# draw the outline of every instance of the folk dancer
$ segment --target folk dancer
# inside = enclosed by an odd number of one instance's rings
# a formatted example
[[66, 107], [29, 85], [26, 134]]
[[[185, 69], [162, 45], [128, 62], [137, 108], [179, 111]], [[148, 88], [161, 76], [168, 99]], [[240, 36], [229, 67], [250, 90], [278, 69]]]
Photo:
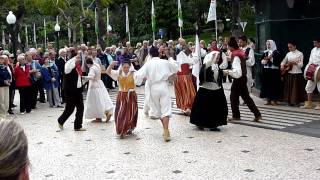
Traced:
[[259, 122], [262, 119], [261, 114], [251, 97], [250, 98], [249, 92], [247, 86], [247, 79], [246, 72], [247, 74], [246, 61], [246, 57], [245, 53], [241, 50], [240, 50], [237, 42], [235, 38], [231, 37], [228, 43], [229, 50], [231, 51], [232, 55], [231, 59], [232, 65], [232, 69], [230, 70], [224, 70], [224, 75], [231, 75], [234, 79], [234, 81], [232, 82], [230, 98], [231, 104], [232, 114], [232, 118], [228, 119], [231, 121], [238, 120], [240, 120], [239, 101], [239, 97], [241, 96], [244, 101], [244, 102], [254, 114], [255, 118], [254, 119], [255, 122]]

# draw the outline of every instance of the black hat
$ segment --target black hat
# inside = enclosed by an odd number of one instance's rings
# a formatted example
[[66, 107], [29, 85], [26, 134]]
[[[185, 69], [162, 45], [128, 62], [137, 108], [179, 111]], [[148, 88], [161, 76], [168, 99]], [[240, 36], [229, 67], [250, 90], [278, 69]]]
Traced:
[[158, 57], [159, 55], [159, 53], [158, 48], [157, 48], [153, 46], [152, 45], [149, 51], [150, 55], [153, 57]]

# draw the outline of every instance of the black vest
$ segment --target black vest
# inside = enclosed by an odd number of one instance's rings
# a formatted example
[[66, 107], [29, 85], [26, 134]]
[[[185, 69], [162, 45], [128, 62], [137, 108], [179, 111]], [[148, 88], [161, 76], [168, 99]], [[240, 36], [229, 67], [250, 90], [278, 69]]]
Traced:
[[66, 94], [70, 94], [80, 92], [82, 92], [82, 86], [81, 88], [77, 88], [78, 78], [79, 77], [77, 72], [75, 67], [69, 74], [66, 74], [64, 75], [63, 88]]

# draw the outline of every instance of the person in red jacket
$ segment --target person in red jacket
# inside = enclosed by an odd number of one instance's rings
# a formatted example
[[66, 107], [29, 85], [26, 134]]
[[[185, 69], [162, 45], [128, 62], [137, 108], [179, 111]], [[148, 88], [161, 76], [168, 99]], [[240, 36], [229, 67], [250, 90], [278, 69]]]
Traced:
[[26, 63], [25, 56], [23, 55], [19, 55], [17, 59], [19, 63], [17, 65], [14, 70], [14, 76], [16, 80], [16, 87], [19, 91], [20, 97], [20, 113], [22, 114], [31, 112], [31, 100], [32, 100], [30, 95], [31, 93], [31, 85], [32, 85], [30, 77], [30, 66]]

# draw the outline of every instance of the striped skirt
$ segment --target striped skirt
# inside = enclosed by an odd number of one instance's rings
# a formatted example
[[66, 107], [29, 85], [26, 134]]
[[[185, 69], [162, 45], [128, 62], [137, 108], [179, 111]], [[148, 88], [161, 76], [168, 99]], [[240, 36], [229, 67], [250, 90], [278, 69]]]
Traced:
[[177, 77], [174, 82], [175, 91], [176, 99], [176, 103], [178, 108], [184, 111], [188, 109], [190, 109], [191, 110], [194, 100], [196, 93], [196, 77], [191, 74], [187, 75], [177, 75]]
[[128, 92], [119, 92], [117, 98], [115, 112], [114, 116], [115, 116], [116, 131], [118, 135], [126, 135], [130, 129], [131, 132], [137, 125], [138, 114], [137, 95], [135, 92], [130, 92], [128, 95]]

